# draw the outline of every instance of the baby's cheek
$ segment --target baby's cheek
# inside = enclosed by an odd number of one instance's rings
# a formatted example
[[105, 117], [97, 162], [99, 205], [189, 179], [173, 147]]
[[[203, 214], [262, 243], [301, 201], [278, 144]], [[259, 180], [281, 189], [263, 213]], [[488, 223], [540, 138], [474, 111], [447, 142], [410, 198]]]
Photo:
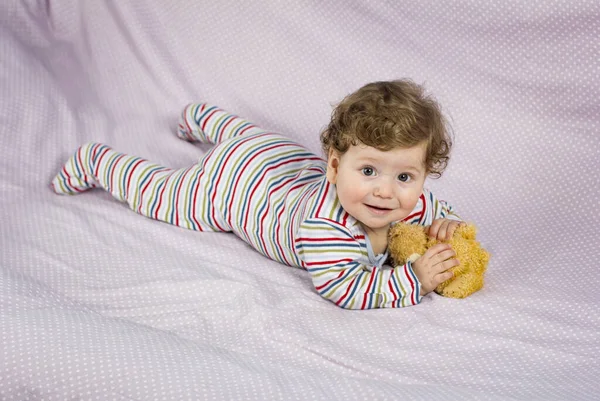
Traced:
[[344, 194], [346, 199], [352, 202], [361, 202], [369, 192], [367, 188], [359, 182], [354, 181], [348, 184], [345, 188]]
[[419, 198], [421, 192], [415, 193], [417, 192], [414, 192], [407, 196], [403, 206], [407, 209], [414, 210], [414, 209], [417, 205]]
[[356, 188], [350, 188], [346, 187], [338, 191], [338, 199], [342, 207], [347, 211], [352, 208], [354, 204], [360, 201], [360, 195]]

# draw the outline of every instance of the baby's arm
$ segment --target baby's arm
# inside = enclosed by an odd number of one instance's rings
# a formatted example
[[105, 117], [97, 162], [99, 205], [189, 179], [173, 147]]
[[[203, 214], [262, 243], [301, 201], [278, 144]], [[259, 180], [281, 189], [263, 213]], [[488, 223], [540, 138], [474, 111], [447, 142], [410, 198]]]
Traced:
[[323, 219], [310, 219], [302, 223], [295, 243], [295, 247], [311, 277], [314, 285], [319, 294], [342, 308], [351, 309], [367, 309], [389, 307], [402, 307], [418, 304], [422, 298], [419, 279], [413, 270], [411, 262], [393, 268], [362, 265], [359, 261], [361, 251], [359, 242], [346, 227], [334, 221]]

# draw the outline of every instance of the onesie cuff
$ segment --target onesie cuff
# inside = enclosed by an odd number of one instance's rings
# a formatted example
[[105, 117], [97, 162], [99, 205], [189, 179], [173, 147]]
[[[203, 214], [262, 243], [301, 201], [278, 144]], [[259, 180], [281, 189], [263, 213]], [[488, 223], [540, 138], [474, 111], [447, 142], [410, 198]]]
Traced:
[[409, 275], [412, 280], [414, 280], [414, 289], [413, 293], [411, 297], [412, 303], [415, 305], [419, 304], [423, 298], [421, 288], [421, 283], [417, 277], [412, 267], [412, 262], [407, 260], [406, 265]]
[[453, 213], [448, 213], [445, 217], [446, 219], [456, 221], [462, 222], [464, 220], [457, 215]]

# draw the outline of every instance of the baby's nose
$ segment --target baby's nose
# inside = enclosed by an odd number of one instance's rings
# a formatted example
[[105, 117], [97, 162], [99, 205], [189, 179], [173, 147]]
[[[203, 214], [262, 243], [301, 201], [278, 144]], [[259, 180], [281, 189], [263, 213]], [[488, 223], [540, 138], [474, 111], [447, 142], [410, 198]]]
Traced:
[[392, 189], [391, 185], [382, 182], [376, 187], [374, 192], [376, 196], [378, 196], [384, 198], [390, 198], [392, 194]]

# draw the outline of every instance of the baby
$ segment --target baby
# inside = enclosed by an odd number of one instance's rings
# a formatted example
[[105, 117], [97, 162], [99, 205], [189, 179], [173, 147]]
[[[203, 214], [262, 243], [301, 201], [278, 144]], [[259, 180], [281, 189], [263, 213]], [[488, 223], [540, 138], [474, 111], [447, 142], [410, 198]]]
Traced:
[[442, 240], [450, 237], [461, 222], [447, 203], [439, 200], [423, 186], [427, 175], [440, 176], [447, 164], [451, 144], [445, 121], [436, 102], [425, 95], [423, 88], [408, 80], [368, 83], [345, 98], [333, 111], [330, 123], [321, 135], [322, 148], [328, 157], [326, 161], [294, 142], [278, 134], [267, 132], [243, 119], [208, 104], [190, 104], [183, 111], [177, 133], [179, 137], [191, 142], [208, 142], [216, 145], [191, 167], [175, 170], [163, 167], [140, 158], [119, 153], [104, 144], [90, 143], [80, 147], [51, 182], [54, 192], [61, 194], [74, 194], [99, 186], [142, 215], [196, 231], [231, 231], [268, 258], [287, 265], [300, 267], [307, 270], [318, 293], [342, 308], [365, 309], [415, 305], [438, 285], [453, 276], [447, 270], [457, 265], [453, 250], [446, 244], [435, 245], [416, 261], [400, 266], [387, 266], [387, 237], [390, 226], [400, 220], [429, 227], [429, 235]]

